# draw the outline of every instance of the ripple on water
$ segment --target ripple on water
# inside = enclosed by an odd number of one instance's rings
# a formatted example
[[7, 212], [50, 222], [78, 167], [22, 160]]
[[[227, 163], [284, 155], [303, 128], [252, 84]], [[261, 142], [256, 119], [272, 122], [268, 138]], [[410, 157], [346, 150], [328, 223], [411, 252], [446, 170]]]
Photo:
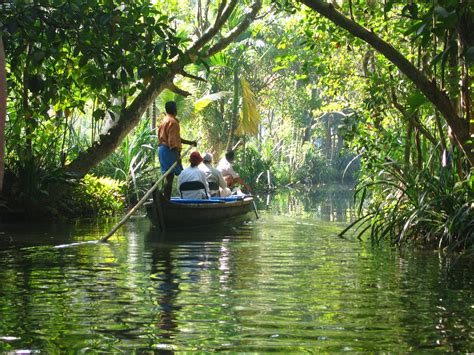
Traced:
[[[170, 233], [163, 237], [155, 234], [145, 220], [136, 219], [108, 244], [81, 244], [66, 248], [54, 249], [49, 246], [10, 248], [0, 252], [0, 350], [37, 349], [47, 353], [89, 351], [93, 352], [146, 351], [166, 350], [177, 351], [303, 352], [348, 352], [469, 351], [474, 347], [474, 278], [468, 263], [459, 262], [453, 270], [459, 277], [446, 276], [444, 262], [432, 253], [400, 253], [395, 250], [338, 238], [336, 234], [342, 227], [338, 224], [312, 219], [262, 213], [262, 218], [240, 227]], [[78, 240], [95, 239], [83, 234]], [[97, 226], [93, 226], [92, 234], [97, 234]]]

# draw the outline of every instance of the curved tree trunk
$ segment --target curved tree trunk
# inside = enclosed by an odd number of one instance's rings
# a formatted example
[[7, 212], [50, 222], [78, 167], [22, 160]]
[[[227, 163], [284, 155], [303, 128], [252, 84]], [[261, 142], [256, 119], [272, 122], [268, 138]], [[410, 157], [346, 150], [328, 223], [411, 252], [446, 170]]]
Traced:
[[[131, 104], [122, 111], [115, 125], [110, 128], [106, 134], [100, 135], [99, 140], [94, 143], [90, 148], [83, 152], [72, 162], [66, 167], [66, 171], [80, 177], [84, 175], [108, 156], [119, 146], [124, 138], [138, 123], [142, 115], [157, 96], [166, 88], [181, 94], [186, 95], [187, 93], [175, 87], [173, 81], [176, 74], [184, 74], [184, 67], [191, 63], [196, 59], [196, 55], [220, 30], [237, 4], [237, 0], [234, 0], [218, 11], [222, 14], [216, 20], [214, 24], [195, 42], [191, 46], [184, 54], [171, 63], [159, 76], [155, 78], [143, 92], [139, 94]], [[220, 51], [230, 44], [237, 34], [244, 31], [255, 17], [261, 6], [261, 0], [256, 0], [242, 22], [232, 31], [230, 31], [228, 36], [223, 38], [206, 52], [201, 54], [202, 58], [216, 53], [211, 49], [216, 48]], [[247, 24], [242, 27], [242, 23]]]
[[89, 148], [85, 151], [80, 153], [79, 156], [66, 167], [66, 171], [79, 177], [83, 176], [94, 167], [98, 165], [103, 160], [109, 156], [121, 143], [125, 137], [138, 123], [143, 114], [155, 98], [167, 87], [167, 83], [171, 80], [173, 76], [170, 78], [157, 78], [161, 81], [160, 85], [155, 82], [151, 83], [145, 91], [138, 95], [131, 105], [121, 112], [120, 116], [116, 122], [105, 134], [101, 134], [96, 142]]
[[374, 33], [348, 18], [338, 11], [332, 5], [320, 0], [298, 0], [342, 28], [361, 39], [370, 45], [396, 66], [403, 73], [410, 79], [413, 83], [441, 113], [452, 130], [456, 140], [466, 156], [471, 166], [474, 166], [474, 154], [472, 141], [469, 132], [469, 122], [458, 116], [454, 105], [446, 93], [439, 88], [434, 81], [431, 81], [397, 50], [392, 46]]
[[6, 106], [7, 96], [6, 73], [6, 66], [4, 49], [2, 36], [0, 34], [0, 197], [3, 192], [4, 168], [5, 144], [5, 137], [4, 132], [6, 120]]
[[115, 124], [104, 134], [100, 135], [98, 140], [88, 149], [81, 154], [65, 168], [66, 172], [82, 177], [89, 171], [110, 155], [121, 143], [125, 137], [138, 123], [143, 114], [156, 97], [166, 88], [182, 95], [189, 95], [173, 85], [173, 79], [178, 74], [186, 75], [184, 68], [195, 61], [197, 57], [206, 58], [224, 49], [241, 33], [246, 30], [257, 14], [262, 4], [261, 0], [255, 0], [250, 9], [238, 26], [231, 30], [209, 49], [202, 50], [220, 31], [239, 1], [232, 0], [228, 3], [222, 0], [219, 10], [219, 15], [213, 25], [182, 54], [173, 61], [156, 77], [152, 81], [145, 90], [140, 93], [127, 108], [123, 109]]

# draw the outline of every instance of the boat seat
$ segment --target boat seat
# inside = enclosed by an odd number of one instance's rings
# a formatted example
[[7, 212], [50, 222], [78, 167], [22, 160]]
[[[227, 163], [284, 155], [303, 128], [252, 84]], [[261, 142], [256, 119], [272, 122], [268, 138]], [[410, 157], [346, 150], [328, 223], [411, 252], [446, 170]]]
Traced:
[[201, 181], [188, 181], [190, 182], [185, 182], [179, 185], [179, 189], [181, 197], [182, 199], [183, 197], [183, 196], [182, 192], [185, 191], [204, 190], [206, 195], [206, 198], [209, 199], [209, 196], [205, 186]]
[[209, 186], [209, 189], [211, 193], [212, 198], [213, 197], [215, 196], [220, 197], [220, 191], [219, 186], [216, 182], [210, 181], [208, 182]]

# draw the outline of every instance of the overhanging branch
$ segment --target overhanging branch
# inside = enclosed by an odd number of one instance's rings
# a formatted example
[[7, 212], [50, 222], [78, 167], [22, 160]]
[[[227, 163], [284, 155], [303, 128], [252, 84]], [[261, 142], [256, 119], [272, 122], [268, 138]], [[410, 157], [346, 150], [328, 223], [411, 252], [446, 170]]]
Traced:
[[245, 16], [238, 26], [234, 28], [229, 32], [218, 42], [208, 50], [208, 52], [204, 54], [204, 57], [209, 57], [217, 53], [229, 45], [233, 41], [243, 32], [247, 29], [250, 24], [255, 18], [262, 5], [261, 0], [256, 0], [252, 5], [249, 12]]
[[[151, 81], [147, 87], [140, 92], [126, 108], [122, 110], [118, 119], [115, 125], [99, 138], [90, 148], [83, 152], [64, 169], [79, 176], [84, 176], [88, 171], [98, 164], [117, 148], [124, 138], [138, 123], [141, 117], [154, 99], [166, 88], [186, 97], [191, 94], [175, 86], [172, 81], [177, 74], [183, 74], [185, 67], [193, 62], [198, 55], [204, 45], [208, 44], [221, 29], [231, 14], [239, 0], [230, 0], [232, 1], [223, 8], [222, 14], [215, 22], [212, 27], [205, 32], [201, 37], [182, 54], [176, 57]], [[244, 24], [240, 23], [236, 30], [232, 30], [233, 38], [246, 29], [250, 23], [247, 19], [250, 15], [245, 15]], [[227, 40], [219, 45], [219, 50], [224, 49], [231, 41]], [[260, 7], [261, 0], [256, 0]], [[225, 0], [221, 5], [226, 5]], [[187, 77], [191, 76], [187, 73], [185, 73]]]
[[167, 83], [166, 88], [179, 95], [186, 97], [191, 95], [191, 93], [182, 89], [178, 87], [173, 83], [172, 82], [168, 84]]
[[471, 165], [474, 165], [474, 154], [470, 141], [468, 123], [457, 115], [456, 110], [452, 102], [445, 92], [441, 90], [437, 87], [436, 83], [431, 81], [409, 61], [398, 51], [392, 46], [374, 33], [369, 31], [365, 28], [354, 21], [351, 20], [335, 9], [332, 5], [321, 0], [298, 0], [342, 28], [343, 28], [353, 35], [361, 39], [370, 45], [396, 66], [399, 70], [407, 76], [414, 84], [441, 113], [452, 130], [460, 147], [464, 152]]
[[392, 89], [391, 95], [392, 97], [392, 103], [397, 110], [401, 113], [403, 117], [407, 119], [433, 144], [433, 146], [437, 147], [438, 143], [434, 136], [426, 129], [416, 117], [415, 113], [411, 113], [407, 112], [403, 106], [398, 102], [396, 95], [393, 88]]
[[[186, 50], [185, 55], [188, 55], [196, 53], [215, 36], [225, 23], [228, 19], [232, 12], [235, 8], [239, 0], [232, 0], [226, 7], [226, 1], [222, 2], [218, 10], [218, 15], [212, 27], [208, 28], [200, 38], [199, 38]], [[226, 8], [222, 9], [223, 5]], [[219, 17], [219, 12], [221, 14]]]
[[182, 76], [195, 80], [203, 82], [207, 82], [207, 80], [201, 77], [188, 73], [187, 73], [184, 69], [179, 72]]

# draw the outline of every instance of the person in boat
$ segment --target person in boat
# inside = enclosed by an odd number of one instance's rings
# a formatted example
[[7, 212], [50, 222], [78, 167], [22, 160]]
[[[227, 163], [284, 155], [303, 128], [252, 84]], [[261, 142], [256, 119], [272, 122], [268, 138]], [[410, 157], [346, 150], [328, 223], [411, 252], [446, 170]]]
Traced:
[[177, 106], [175, 101], [169, 101], [165, 103], [166, 114], [157, 131], [159, 143], [158, 153], [162, 173], [165, 173], [176, 161], [178, 163], [172, 172], [166, 176], [166, 180], [163, 193], [166, 199], [170, 199], [171, 198], [174, 176], [180, 174], [183, 169], [180, 156], [182, 147], [182, 144], [197, 145], [196, 141], [187, 140], [180, 137], [180, 124], [177, 118]]
[[[226, 197], [231, 195], [231, 191], [228, 187], [220, 171], [213, 167], [212, 164], [213, 155], [210, 153], [205, 153], [203, 157], [203, 162], [198, 167], [205, 173], [207, 181], [210, 185], [210, 189], [211, 196], [215, 196]], [[211, 185], [213, 185], [219, 189], [216, 190], [212, 190]]]
[[[191, 165], [180, 173], [178, 177], [178, 188], [181, 192], [182, 198], [193, 199], [207, 199], [210, 197], [209, 186], [206, 177], [205, 173], [199, 169], [199, 165], [203, 160], [203, 159], [198, 151], [195, 151], [190, 154], [190, 158], [189, 160]], [[200, 188], [189, 190], [184, 190], [183, 185], [185, 183], [195, 183], [199, 182], [203, 188], [199, 189]]]
[[235, 154], [233, 150], [230, 150], [225, 153], [225, 155], [219, 162], [216, 169], [220, 171], [223, 176], [226, 183], [229, 188], [231, 188], [237, 184], [241, 185], [249, 192], [251, 192], [250, 186], [244, 182], [237, 172], [233, 168], [233, 162], [235, 158]]

